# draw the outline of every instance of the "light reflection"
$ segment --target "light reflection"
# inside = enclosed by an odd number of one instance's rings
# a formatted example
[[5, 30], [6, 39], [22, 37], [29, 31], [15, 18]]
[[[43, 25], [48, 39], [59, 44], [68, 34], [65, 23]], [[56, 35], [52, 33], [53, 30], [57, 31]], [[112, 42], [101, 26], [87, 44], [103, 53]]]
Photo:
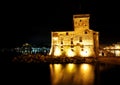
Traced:
[[63, 64], [65, 65], [61, 64], [50, 64], [51, 81], [52, 85], [93, 85], [94, 81], [94, 69], [93, 65], [89, 64]]
[[88, 64], [82, 64], [81, 67], [83, 70], [83, 71], [87, 72], [85, 71], [89, 71], [89, 69], [90, 69]]
[[[92, 85], [94, 81], [94, 69], [92, 65], [88, 64], [81, 64], [79, 70], [81, 72], [78, 72], [82, 75], [81, 76], [83, 82], [83, 85]], [[92, 80], [92, 81], [91, 82], [91, 80]]]
[[75, 68], [74, 70], [75, 66], [75, 64], [67, 64], [66, 68], [67, 70], [67, 72], [74, 72]]
[[60, 64], [50, 64], [51, 76], [55, 76], [54, 77], [51, 81], [52, 81], [52, 85], [56, 85], [56, 82], [57, 84], [63, 75], [61, 71], [62, 71], [62, 65]]

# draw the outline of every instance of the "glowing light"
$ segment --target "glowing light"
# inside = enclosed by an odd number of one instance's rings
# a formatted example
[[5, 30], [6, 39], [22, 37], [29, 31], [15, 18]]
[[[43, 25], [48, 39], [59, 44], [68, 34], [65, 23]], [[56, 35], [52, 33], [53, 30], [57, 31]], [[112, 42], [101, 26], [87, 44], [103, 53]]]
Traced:
[[75, 68], [75, 64], [67, 64], [67, 68], [68, 72], [75, 72], [73, 71]]
[[[73, 17], [74, 27], [74, 31], [58, 31], [52, 32], [51, 38], [52, 36], [51, 43], [51, 48], [53, 48], [50, 53], [51, 55], [60, 56], [72, 57], [79, 56], [87, 57], [89, 56], [93, 56], [95, 55], [97, 51], [94, 51], [94, 46], [97, 50], [99, 43], [98, 38], [99, 34], [100, 33], [93, 30], [89, 29], [89, 20], [90, 16], [87, 15], [87, 16], [83, 14], [82, 15], [80, 14], [81, 15], [77, 14], [79, 15], [74, 15]], [[90, 50], [86, 50], [81, 52], [82, 47], [84, 49], [88, 48]], [[54, 48], [55, 44], [56, 45], [60, 48], [58, 49], [59, 48]], [[73, 49], [75, 50], [70, 50]], [[95, 45], [94, 43], [95, 41]], [[80, 25], [82, 26], [79, 26]]]
[[55, 47], [54, 56], [60, 56], [61, 54], [61, 49], [60, 51], [59, 47]]
[[62, 65], [60, 64], [50, 64], [51, 77], [52, 76], [53, 76], [52, 79], [52, 85], [57, 85], [57, 83], [58, 83], [60, 79], [62, 79], [63, 76], [62, 71]]
[[80, 55], [84, 57], [86, 57], [90, 56], [90, 50], [89, 49], [85, 49], [85, 50], [80, 52]]
[[58, 40], [58, 37], [55, 37], [52, 39], [57, 40]]
[[51, 85], [72, 85], [70, 84], [75, 85], [93, 85], [94, 83], [95, 78], [94, 71], [94, 66], [90, 64], [65, 64], [67, 65], [63, 64], [50, 64], [50, 73], [51, 81]]
[[[79, 70], [81, 74], [84, 74], [82, 75], [81, 76], [83, 80], [83, 85], [93, 85], [94, 79], [94, 67], [92, 65], [88, 64], [82, 64], [81, 63], [80, 68]], [[91, 80], [92, 80], [92, 81], [91, 82]]]
[[70, 48], [67, 52], [67, 56], [70, 57], [74, 57], [75, 55], [75, 54]]
[[120, 49], [120, 45], [115, 45], [115, 49]]
[[57, 71], [61, 70], [62, 67], [61, 64], [54, 64], [54, 68], [55, 66], [54, 70]]
[[115, 52], [116, 56], [120, 56], [120, 50], [116, 50]]
[[84, 71], [90, 70], [89, 69], [89, 65], [87, 64], [82, 64], [81, 67], [83, 70]]

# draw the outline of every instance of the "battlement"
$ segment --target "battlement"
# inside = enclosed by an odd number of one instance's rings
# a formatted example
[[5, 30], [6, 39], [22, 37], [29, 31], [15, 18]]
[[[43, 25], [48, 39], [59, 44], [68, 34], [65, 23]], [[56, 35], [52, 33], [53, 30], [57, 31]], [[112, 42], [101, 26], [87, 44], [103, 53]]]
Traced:
[[81, 18], [86, 17], [90, 17], [90, 14], [75, 14], [77, 15], [73, 15], [73, 18]]

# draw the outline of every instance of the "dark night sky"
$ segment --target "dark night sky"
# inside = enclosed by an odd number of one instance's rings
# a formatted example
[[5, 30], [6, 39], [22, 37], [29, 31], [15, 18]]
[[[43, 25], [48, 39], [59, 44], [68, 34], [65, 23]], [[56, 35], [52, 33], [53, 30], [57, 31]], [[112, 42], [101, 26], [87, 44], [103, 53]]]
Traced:
[[90, 23], [90, 29], [97, 31], [99, 31], [100, 35], [100, 43], [104, 44], [105, 43], [116, 43], [117, 41], [120, 42], [119, 25], [119, 17], [120, 19], [119, 12], [119, 4], [116, 4], [119, 2], [114, 2], [110, 1], [108, 2], [104, 2], [101, 0], [100, 1], [96, 0], [72, 0], [74, 1], [67, 0], [63, 0], [49, 1], [43, 0], [45, 1], [33, 2], [14, 2], [16, 3], [11, 2], [3, 3], [1, 14], [2, 19], [1, 20], [1, 27], [0, 25], [1, 31], [0, 30], [1, 40], [1, 47], [13, 47], [20, 46], [24, 43], [26, 42], [34, 44], [46, 43], [50, 43], [50, 36], [51, 36], [50, 32], [53, 31], [60, 31], [73, 30], [73, 19], [72, 21], [73, 14], [79, 14], [84, 13], [91, 14]]

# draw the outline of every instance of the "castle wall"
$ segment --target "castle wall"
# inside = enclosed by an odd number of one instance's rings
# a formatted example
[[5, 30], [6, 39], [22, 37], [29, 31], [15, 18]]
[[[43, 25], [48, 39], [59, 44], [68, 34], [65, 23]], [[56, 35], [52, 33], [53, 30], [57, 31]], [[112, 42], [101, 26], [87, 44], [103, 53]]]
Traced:
[[51, 39], [52, 43], [51, 41], [51, 46], [50, 55], [57, 56], [63, 56], [72, 57], [76, 56], [87, 57], [92, 57], [90, 56], [94, 57], [96, 55], [99, 45], [98, 32], [92, 31], [94, 30], [89, 29], [89, 15], [84, 15], [86, 16], [82, 15], [78, 15], [73, 17], [74, 23], [74, 31], [70, 31], [58, 32], [52, 32], [51, 35], [52, 38]]

